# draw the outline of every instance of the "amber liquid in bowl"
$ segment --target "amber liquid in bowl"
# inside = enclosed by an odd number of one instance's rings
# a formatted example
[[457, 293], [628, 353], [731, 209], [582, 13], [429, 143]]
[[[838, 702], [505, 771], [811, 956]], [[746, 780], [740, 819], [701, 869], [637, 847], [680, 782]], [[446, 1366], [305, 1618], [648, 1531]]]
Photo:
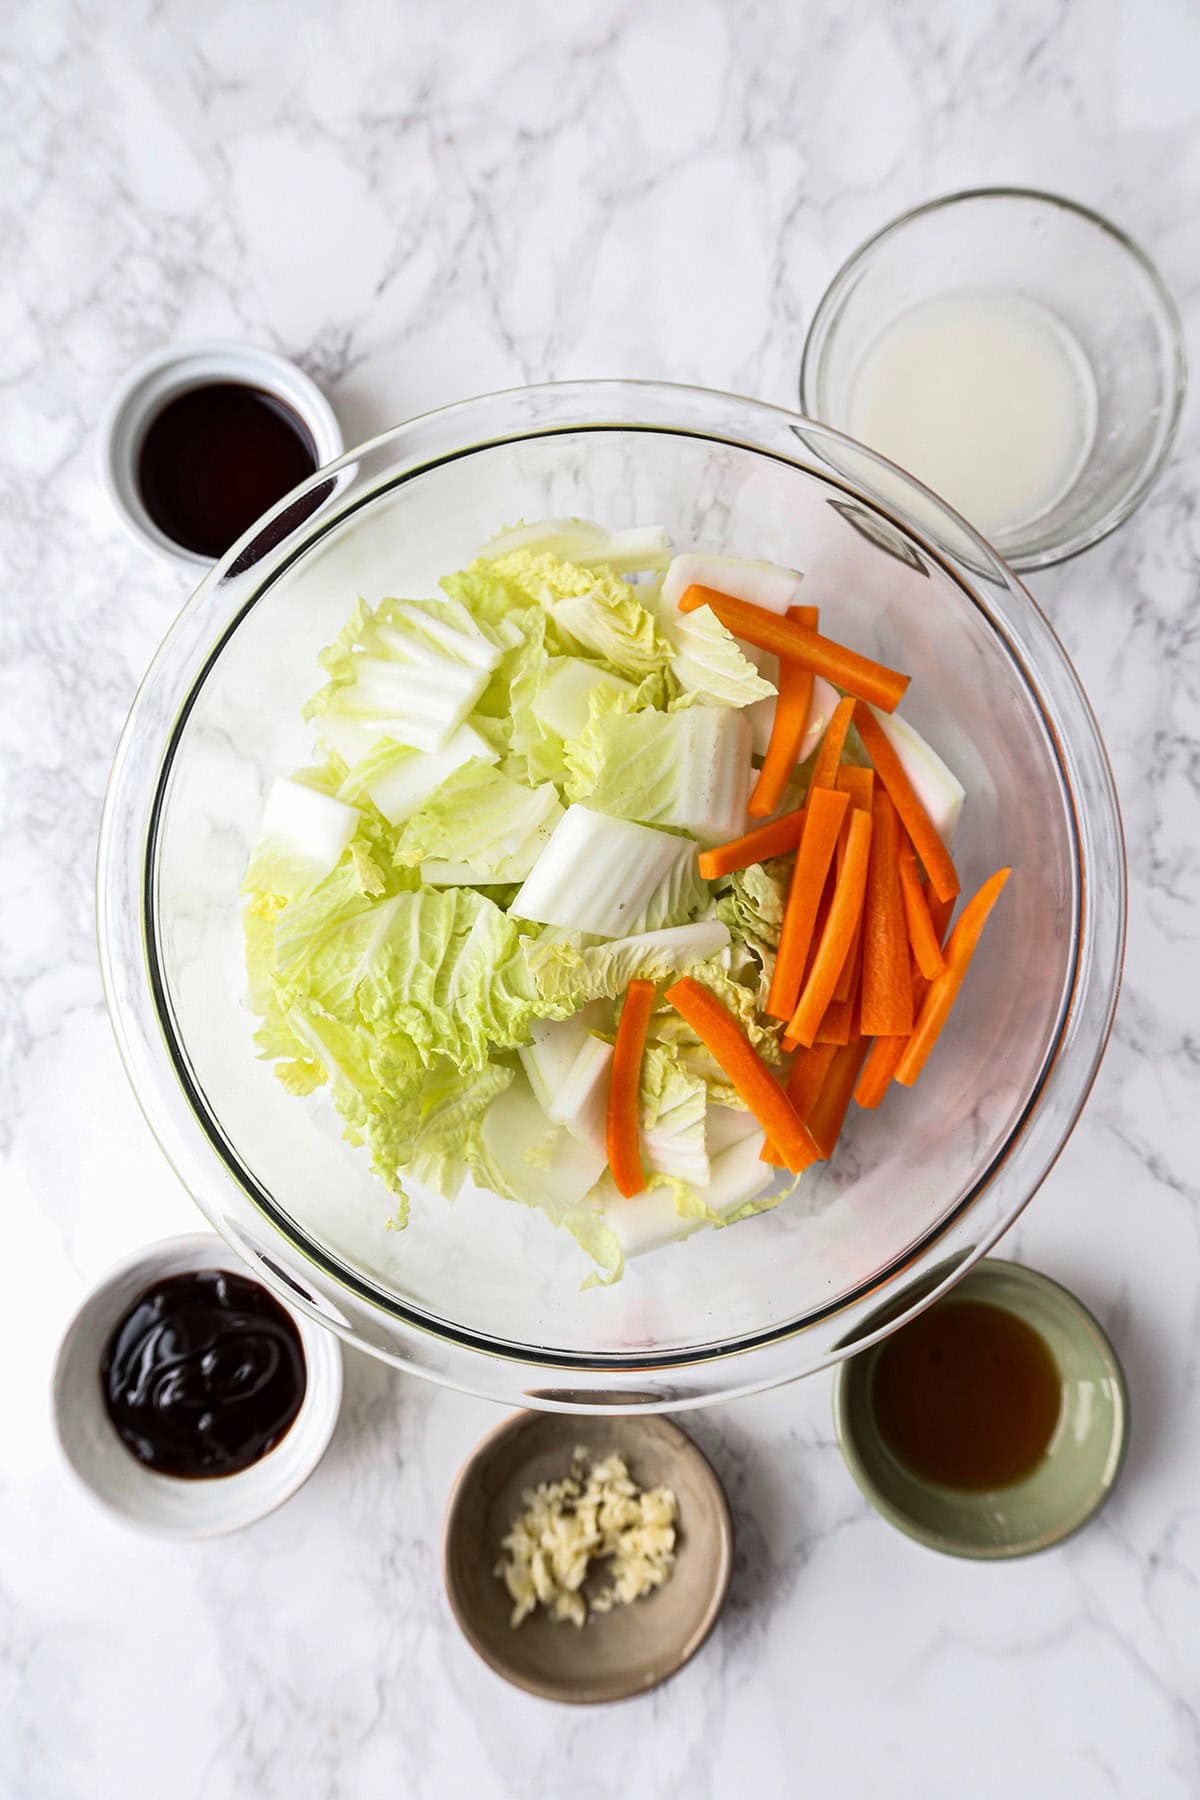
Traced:
[[874, 1415], [881, 1439], [894, 1456], [916, 1477], [960, 1490], [979, 1491], [1009, 1487], [1029, 1475], [1044, 1456], [1059, 1418], [1062, 1390], [1060, 1371], [1044, 1339], [1015, 1314], [984, 1301], [950, 1300], [937, 1305], [890, 1338], [881, 1348], [874, 1368], [871, 1393]]

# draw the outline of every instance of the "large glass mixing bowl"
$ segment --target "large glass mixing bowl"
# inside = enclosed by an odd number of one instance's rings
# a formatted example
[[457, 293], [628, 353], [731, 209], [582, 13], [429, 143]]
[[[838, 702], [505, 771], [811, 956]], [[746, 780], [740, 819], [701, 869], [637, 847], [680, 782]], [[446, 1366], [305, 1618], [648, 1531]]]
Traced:
[[[872, 1340], [940, 1293], [993, 1245], [1042, 1181], [1078, 1116], [1106, 1044], [1118, 987], [1124, 928], [1124, 860], [1115, 791], [1096, 723], [1063, 649], [1029, 595], [986, 544], [929, 492], [869, 451], [790, 413], [729, 395], [655, 384], [600, 382], [527, 389], [471, 401], [405, 424], [323, 470], [233, 549], [193, 595], [158, 653], [133, 707], [114, 765], [100, 844], [99, 925], [105, 986], [120, 1049], [148, 1120], [199, 1207], [268, 1284], [354, 1342], [414, 1372], [514, 1403], [578, 1408], [685, 1408], [797, 1378]], [[618, 1286], [582, 1289], [587, 1259], [538, 1212], [482, 1194], [417, 1197], [407, 1231], [385, 1230], [391, 1200], [323, 1097], [293, 1098], [254, 1053], [241, 956], [238, 887], [270, 779], [309, 759], [301, 705], [319, 679], [315, 655], [344, 622], [356, 595], [427, 594], [504, 523], [574, 513], [617, 526], [660, 521], [677, 542], [797, 565], [834, 634], [914, 676], [905, 711], [964, 779], [969, 798], [955, 852], [968, 891], [1001, 861], [1015, 869], [949, 1029], [913, 1093], [896, 1091], [877, 1113], [853, 1113], [837, 1155], [774, 1212], [632, 1261]]]

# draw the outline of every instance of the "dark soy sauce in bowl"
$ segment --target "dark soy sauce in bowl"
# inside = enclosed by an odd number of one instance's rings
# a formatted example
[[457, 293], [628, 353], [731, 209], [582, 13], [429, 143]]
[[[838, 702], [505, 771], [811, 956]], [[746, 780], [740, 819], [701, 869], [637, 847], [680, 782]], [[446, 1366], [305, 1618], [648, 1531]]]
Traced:
[[164, 1278], [143, 1292], [119, 1320], [108, 1341], [101, 1365], [101, 1385], [109, 1418], [125, 1446], [144, 1466], [161, 1474], [186, 1478], [210, 1478], [235, 1474], [256, 1463], [280, 1442], [296, 1419], [307, 1388], [307, 1368], [300, 1336], [293, 1319], [265, 1288], [250, 1278], [218, 1269], [206, 1268]]
[[147, 513], [161, 532], [183, 549], [217, 559], [259, 518], [319, 467], [317, 448], [305, 422], [282, 400], [262, 388], [234, 381], [219, 381], [188, 388], [168, 399], [146, 427], [137, 458], [137, 484]]

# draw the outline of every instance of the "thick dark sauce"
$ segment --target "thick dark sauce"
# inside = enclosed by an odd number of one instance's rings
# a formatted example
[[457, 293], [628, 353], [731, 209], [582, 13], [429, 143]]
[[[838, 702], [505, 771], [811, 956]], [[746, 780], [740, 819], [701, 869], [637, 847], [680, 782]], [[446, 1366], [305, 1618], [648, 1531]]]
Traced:
[[108, 1414], [125, 1445], [141, 1463], [160, 1473], [188, 1479], [232, 1475], [254, 1464], [279, 1443], [297, 1417], [306, 1390], [307, 1372], [300, 1336], [292, 1319], [263, 1287], [246, 1277], [213, 1268], [167, 1277], [144, 1292], [114, 1328], [102, 1360], [101, 1379]]
[[969, 1300], [945, 1300], [885, 1341], [873, 1369], [871, 1397], [876, 1424], [885, 1446], [918, 1477], [961, 1490], [979, 1491], [1007, 1487], [1029, 1475], [1045, 1453], [1058, 1422], [1062, 1377], [1043, 1338], [1016, 1315], [992, 1304]]
[[219, 382], [189, 389], [167, 402], [149, 424], [140, 448], [136, 478], [145, 506], [157, 527], [182, 548], [215, 558], [223, 554], [258, 518], [319, 466], [316, 447], [303, 420], [278, 398], [246, 383]]

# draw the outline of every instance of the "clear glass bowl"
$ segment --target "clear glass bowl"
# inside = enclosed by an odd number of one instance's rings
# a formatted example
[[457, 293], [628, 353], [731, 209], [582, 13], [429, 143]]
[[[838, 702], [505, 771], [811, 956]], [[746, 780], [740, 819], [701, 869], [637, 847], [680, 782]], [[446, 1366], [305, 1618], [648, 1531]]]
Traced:
[[873, 345], [902, 314], [933, 298], [961, 290], [1006, 290], [1038, 303], [1067, 327], [1086, 357], [1095, 387], [1096, 414], [1090, 452], [1067, 490], [1048, 511], [1007, 533], [994, 532], [994, 543], [1014, 568], [1026, 571], [1061, 561], [1095, 543], [1122, 522], [1144, 499], [1164, 466], [1178, 427], [1186, 383], [1184, 342], [1178, 312], [1156, 269], [1130, 238], [1099, 215], [1062, 197], [1030, 190], [999, 188], [960, 192], [926, 203], [890, 223], [856, 250], [834, 277], [816, 310], [804, 349], [800, 380], [801, 411], [844, 430], [852, 430], [855, 379]]
[[[101, 837], [98, 898], [101, 957], [110, 1010], [127, 1070], [154, 1132], [206, 1216], [266, 1281], [357, 1344], [415, 1372], [511, 1402], [559, 1407], [680, 1409], [779, 1383], [818, 1368], [902, 1321], [982, 1255], [1019, 1213], [1063, 1146], [1095, 1075], [1115, 1006], [1124, 936], [1124, 859], [1116, 797], [1097, 725], [1065, 654], [1042, 614], [1002, 562], [935, 498], [866, 450], [784, 411], [723, 394], [655, 384], [603, 382], [526, 389], [472, 401], [410, 422], [330, 465], [237, 545], [196, 591], [162, 646], [137, 697], [114, 764]], [[814, 1171], [776, 1212], [632, 1262], [619, 1286], [580, 1291], [587, 1259], [537, 1212], [481, 1194], [416, 1199], [407, 1231], [386, 1231], [390, 1198], [324, 1098], [292, 1098], [254, 1054], [241, 957], [238, 887], [269, 780], [310, 755], [299, 707], [318, 679], [315, 656], [343, 622], [356, 594], [427, 593], [504, 522], [563, 514], [666, 525], [676, 541], [795, 564], [837, 635], [912, 672], [910, 714], [964, 779], [970, 798], [955, 851], [968, 889], [1003, 860], [1015, 867], [950, 1030], [915, 1091], [852, 1118], [833, 1166]]]

